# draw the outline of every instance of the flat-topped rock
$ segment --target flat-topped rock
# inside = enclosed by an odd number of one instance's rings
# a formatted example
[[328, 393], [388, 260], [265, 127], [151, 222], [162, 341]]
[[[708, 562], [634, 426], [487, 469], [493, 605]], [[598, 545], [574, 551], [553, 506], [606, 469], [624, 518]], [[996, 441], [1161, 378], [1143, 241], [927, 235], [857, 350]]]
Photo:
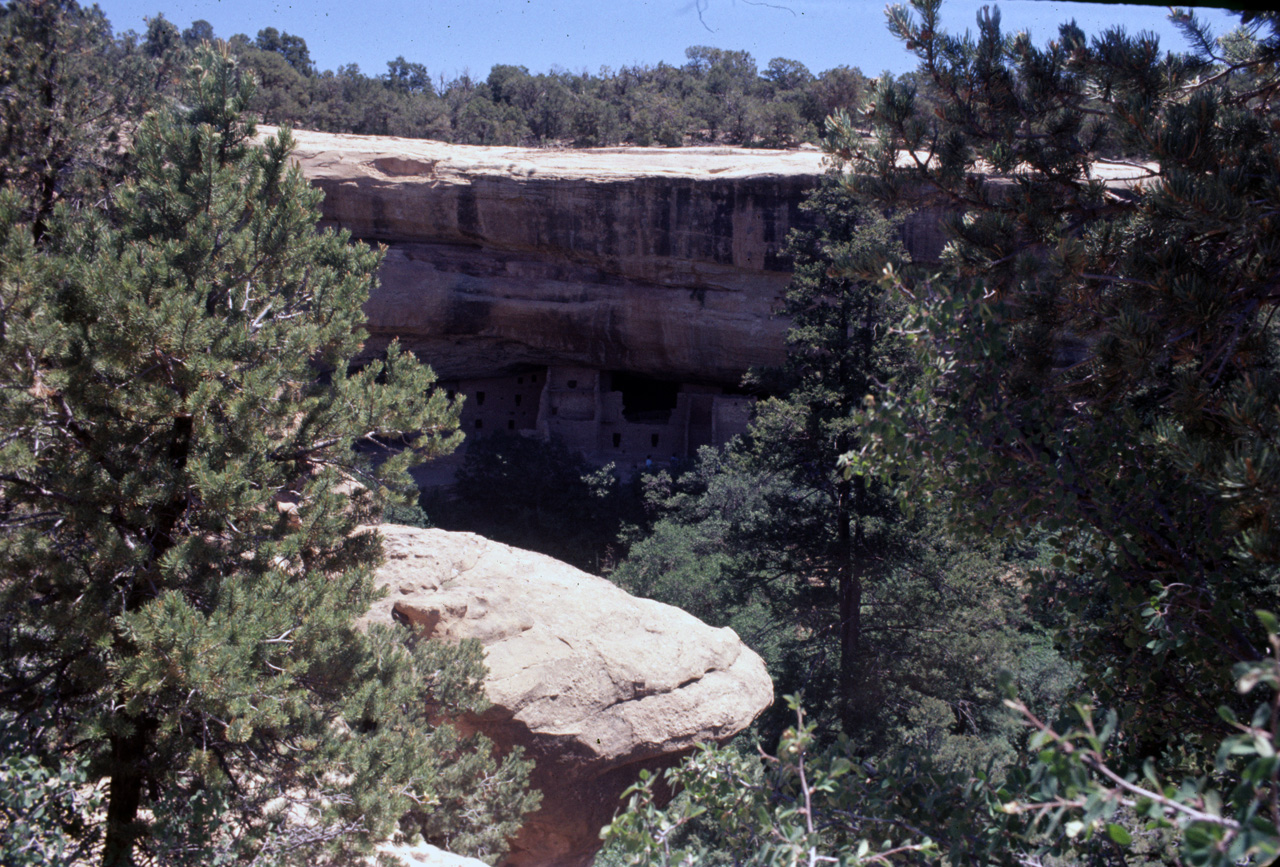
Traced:
[[[385, 844], [378, 847], [379, 854], [397, 858], [404, 867], [488, 867], [488, 865], [478, 859], [457, 855], [425, 843], [420, 843], [415, 845], [403, 844]], [[369, 867], [374, 867], [374, 859], [365, 859]]]
[[[712, 146], [671, 148], [651, 147], [553, 148], [461, 145], [416, 138], [353, 135], [296, 130], [292, 133], [299, 144], [294, 155], [309, 166], [307, 176], [343, 178], [362, 173], [380, 177], [425, 178], [443, 182], [468, 183], [480, 176], [608, 181], [658, 177], [697, 179], [770, 175], [817, 175], [823, 172], [823, 152], [811, 146], [799, 149], [773, 149]], [[266, 136], [277, 131], [273, 126], [258, 127]]]

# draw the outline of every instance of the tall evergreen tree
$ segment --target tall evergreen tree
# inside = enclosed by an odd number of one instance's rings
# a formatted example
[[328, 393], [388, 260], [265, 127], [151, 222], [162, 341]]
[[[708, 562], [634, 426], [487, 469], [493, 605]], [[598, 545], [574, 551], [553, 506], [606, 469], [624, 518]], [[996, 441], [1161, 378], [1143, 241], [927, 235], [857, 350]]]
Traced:
[[918, 53], [930, 95], [885, 77], [872, 102], [879, 138], [870, 146], [846, 124], [837, 149], [860, 173], [849, 181], [885, 201], [932, 203], [955, 213], [943, 265], [931, 279], [899, 279], [898, 288], [916, 304], [916, 330], [931, 378], [918, 391], [904, 389], [886, 440], [923, 491], [951, 491], [958, 521], [980, 532], [1049, 534], [1061, 548], [1062, 582], [1044, 588], [1074, 613], [1063, 640], [1085, 664], [1097, 699], [1129, 714], [1129, 744], [1139, 755], [1196, 742], [1220, 726], [1217, 709], [1230, 663], [1256, 661], [1264, 650], [1253, 638], [1253, 610], [1273, 605], [1280, 574], [1275, 400], [1280, 391], [1275, 321], [1280, 252], [1274, 220], [1280, 169], [1275, 160], [1277, 75], [1274, 32], [1243, 59], [1227, 63], [1192, 18], [1179, 19], [1200, 41], [1199, 55], [1163, 55], [1151, 36], [1110, 31], [1090, 41], [1071, 23], [1045, 49], [1001, 32], [998, 12], [982, 13], [976, 37], [953, 38], [940, 28], [936, 0], [921, 0], [891, 13], [891, 29]]
[[[392, 347], [385, 360], [353, 373], [349, 362], [360, 346], [361, 305], [374, 279], [378, 254], [338, 233], [316, 231], [318, 196], [290, 163], [287, 131], [259, 146], [242, 112], [253, 86], [226, 57], [206, 47], [190, 73], [184, 109], [149, 115], [135, 136], [136, 174], [120, 192], [113, 213], [54, 208], [42, 238], [35, 238], [28, 204], [9, 190], [0, 203], [0, 422], [0, 714], [51, 764], [87, 756], [91, 775], [108, 781], [101, 863], [212, 863], [219, 855], [322, 864], [332, 852], [388, 836], [412, 807], [433, 840], [459, 839], [475, 852], [496, 854], [530, 800], [522, 794], [527, 764], [514, 754], [498, 767], [485, 741], [465, 740], [430, 720], [481, 704], [479, 647], [406, 646], [389, 630], [357, 631], [352, 624], [371, 601], [380, 548], [377, 532], [356, 530], [411, 494], [407, 464], [450, 450], [457, 443], [457, 407], [434, 388], [432, 371]], [[435, 807], [461, 798], [475, 809], [436, 815]]]
[[[647, 536], [637, 542], [612, 576], [632, 590], [679, 606], [710, 622], [731, 626], [767, 660], [780, 691], [803, 693], [816, 723], [830, 734], [841, 730], [867, 751], [905, 744], [926, 745], [949, 762], [981, 761], [1011, 751], [995, 688], [996, 670], [1043, 649], [1016, 593], [1016, 580], [995, 580], [1017, 570], [997, 557], [959, 546], [921, 513], [901, 509], [892, 486], [878, 479], [847, 478], [838, 468], [839, 457], [865, 444], [853, 417], [865, 400], [881, 395], [890, 382], [910, 379], [912, 358], [896, 326], [902, 309], [876, 281], [887, 259], [903, 264], [897, 223], [851, 197], [832, 175], [805, 202], [815, 224], [790, 239], [795, 270], [782, 311], [791, 320], [784, 367], [752, 375], [757, 385], [779, 396], [760, 401], [749, 433], [720, 454], [704, 450], [694, 471], [665, 486], [658, 480], [651, 482], [651, 497], [661, 516]], [[779, 706], [765, 724], [771, 735], [794, 720]], [[947, 629], [937, 629], [940, 611], [946, 611]]]
[[879, 570], [892, 571], [903, 539], [892, 493], [883, 486], [836, 472], [837, 457], [857, 447], [857, 434], [850, 419], [855, 408], [897, 374], [902, 376], [906, 356], [891, 327], [895, 314], [891, 298], [873, 281], [884, 262], [904, 260], [894, 221], [853, 199], [828, 177], [805, 204], [817, 220], [818, 228], [795, 235], [791, 245], [796, 268], [781, 312], [793, 321], [787, 337], [787, 395], [784, 405], [765, 404], [757, 425], [761, 459], [783, 466], [797, 483], [821, 495], [829, 531], [819, 543], [831, 570], [826, 580], [836, 592], [839, 669], [837, 705], [847, 730], [855, 727], [860, 716], [875, 717], [870, 696], [874, 676], [862, 620], [864, 602]]

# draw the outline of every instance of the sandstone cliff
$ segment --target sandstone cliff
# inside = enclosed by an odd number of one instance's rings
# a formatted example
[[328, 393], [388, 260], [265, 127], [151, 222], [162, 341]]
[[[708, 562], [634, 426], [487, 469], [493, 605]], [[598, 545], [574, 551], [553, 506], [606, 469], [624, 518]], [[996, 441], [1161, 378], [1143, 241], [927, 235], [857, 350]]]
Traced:
[[567, 365], [639, 373], [671, 380], [735, 384], [750, 366], [780, 362], [785, 324], [771, 315], [790, 274], [781, 253], [788, 230], [805, 222], [799, 205], [823, 170], [820, 152], [722, 148], [557, 150], [463, 146], [408, 139], [364, 137], [298, 131], [296, 155], [307, 177], [324, 191], [323, 219], [361, 239], [389, 246], [380, 286], [366, 307], [374, 346], [396, 335], [448, 380], [502, 375], [525, 366]]
[[[372, 352], [396, 335], [448, 381], [493, 377], [531, 368], [574, 367], [639, 374], [680, 382], [735, 386], [748, 368], [781, 362], [786, 323], [772, 316], [790, 275], [783, 253], [787, 232], [807, 222], [799, 205], [825, 169], [821, 152], [728, 148], [617, 148], [565, 150], [453, 145], [414, 139], [297, 132], [296, 155], [306, 176], [324, 192], [323, 221], [389, 247], [379, 287], [367, 305]], [[913, 215], [904, 228], [904, 242], [916, 259], [934, 259], [942, 248], [944, 211], [935, 208]], [[1141, 166], [1102, 162], [1093, 174], [1120, 192], [1146, 174]]]
[[600, 843], [598, 833], [620, 806], [619, 796], [641, 772], [670, 766], [699, 742], [727, 739], [743, 729], [773, 701], [772, 686], [762, 660], [729, 629], [713, 629], [680, 610], [653, 601], [634, 598], [611, 583], [540, 554], [519, 550], [470, 534], [383, 525], [387, 558], [377, 577], [390, 593], [375, 605], [364, 622], [401, 622], [422, 634], [446, 640], [477, 638], [485, 647], [489, 672], [484, 688], [494, 708], [470, 723], [506, 749], [520, 744], [537, 763], [533, 782], [544, 794], [543, 807], [526, 821], [505, 863], [522, 867], [572, 867], [589, 864]]

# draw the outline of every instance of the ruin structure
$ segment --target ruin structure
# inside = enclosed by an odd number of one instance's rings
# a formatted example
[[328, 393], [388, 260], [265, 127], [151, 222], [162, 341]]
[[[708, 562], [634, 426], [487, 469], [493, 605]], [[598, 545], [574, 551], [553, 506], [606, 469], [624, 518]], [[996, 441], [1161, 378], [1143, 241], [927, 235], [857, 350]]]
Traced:
[[500, 431], [559, 438], [597, 464], [614, 463], [624, 471], [692, 455], [703, 445], [722, 445], [748, 428], [753, 398], [728, 392], [723, 386], [657, 379], [639, 374], [573, 366], [533, 367], [503, 375], [451, 381], [447, 387], [465, 397], [461, 429], [472, 437]]
[[[627, 464], [690, 455], [702, 444], [720, 444], [746, 428], [750, 401], [735, 391], [746, 371], [782, 363], [787, 323], [775, 315], [790, 277], [785, 248], [788, 233], [810, 219], [800, 205], [826, 168], [820, 151], [727, 148], [610, 148], [579, 150], [454, 145], [415, 139], [298, 132], [295, 155], [309, 180], [323, 191], [322, 221], [387, 249], [379, 284], [366, 305], [369, 353], [379, 353], [393, 337], [435, 368], [445, 386], [467, 396], [463, 425], [469, 436], [503, 430], [558, 435], [596, 462]], [[943, 245], [943, 211], [926, 209], [911, 215], [903, 229], [903, 241], [916, 260], [936, 258]], [[1099, 163], [1095, 174], [1119, 193], [1141, 176], [1140, 166]]]
[[465, 396], [463, 430], [471, 437], [499, 430], [559, 436], [593, 461], [627, 467], [692, 455], [699, 446], [720, 444], [746, 429], [752, 403], [737, 388], [747, 370], [782, 363], [786, 323], [773, 316], [789, 278], [785, 236], [808, 219], [799, 206], [824, 169], [820, 152], [722, 148], [558, 150], [461, 146], [418, 140], [296, 132], [298, 158], [305, 175], [324, 192], [323, 221], [387, 249], [379, 284], [367, 305], [370, 353], [380, 351], [393, 337], [436, 369], [444, 386]]

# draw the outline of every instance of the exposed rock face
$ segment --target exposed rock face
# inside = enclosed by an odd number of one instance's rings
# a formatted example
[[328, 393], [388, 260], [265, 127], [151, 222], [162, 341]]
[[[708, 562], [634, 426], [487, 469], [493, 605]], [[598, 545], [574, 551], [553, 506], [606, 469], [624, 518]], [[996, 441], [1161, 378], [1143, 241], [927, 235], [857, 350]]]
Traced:
[[377, 577], [390, 591], [367, 615], [366, 622], [399, 621], [424, 634], [447, 640], [477, 638], [485, 647], [489, 673], [484, 687], [494, 707], [472, 723], [504, 749], [519, 745], [538, 763], [533, 783], [544, 792], [543, 807], [524, 824], [506, 864], [563, 867], [588, 864], [600, 843], [597, 834], [618, 808], [620, 792], [636, 780], [640, 770], [668, 767], [699, 742], [727, 739], [743, 729], [773, 701], [772, 685], [761, 659], [729, 629], [714, 629], [674, 607], [632, 597], [612, 584], [543, 555], [512, 548], [475, 535], [383, 525], [387, 558]]
[[[527, 368], [568, 366], [643, 374], [677, 382], [736, 385], [749, 367], [779, 364], [787, 322], [772, 316], [791, 274], [782, 255], [789, 230], [809, 223], [800, 206], [825, 169], [821, 152], [728, 148], [617, 148], [563, 150], [455, 145], [412, 139], [298, 132], [296, 155], [306, 176], [325, 192], [323, 219], [364, 240], [389, 245], [381, 283], [367, 305], [372, 352], [396, 335], [448, 381], [500, 376]], [[902, 238], [916, 260], [936, 259], [944, 241], [945, 208], [933, 207], [909, 217]], [[1144, 174], [1139, 167], [1104, 162], [1095, 165], [1092, 174], [1120, 192]]]
[[790, 275], [782, 255], [787, 231], [806, 222], [799, 205], [823, 171], [820, 152], [723, 148], [554, 150], [451, 145], [420, 140], [297, 132], [297, 156], [307, 177], [324, 191], [323, 218], [365, 240], [389, 245], [381, 283], [366, 307], [374, 346], [396, 335], [448, 380], [501, 375], [526, 365], [568, 365], [635, 372], [678, 381], [736, 384], [748, 367], [781, 362], [785, 323], [771, 316]]

